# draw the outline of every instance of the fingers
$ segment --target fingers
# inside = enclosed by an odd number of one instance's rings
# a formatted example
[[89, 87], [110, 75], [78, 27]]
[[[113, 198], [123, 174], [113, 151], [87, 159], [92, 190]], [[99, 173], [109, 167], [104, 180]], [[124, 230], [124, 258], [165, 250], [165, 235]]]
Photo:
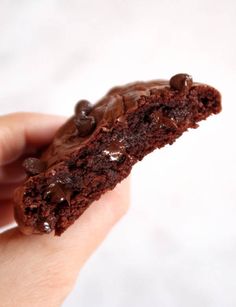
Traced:
[[13, 205], [11, 200], [7, 199], [3, 200], [4, 199], [0, 200], [0, 227], [6, 226], [14, 221], [13, 209]]
[[13, 207], [12, 198], [13, 193], [16, 188], [18, 184], [14, 183], [16, 184], [0, 184], [0, 227], [6, 226], [14, 221]]
[[32, 113], [15, 113], [0, 117], [0, 166], [7, 164], [15, 160], [23, 154], [26, 148], [32, 146], [39, 147], [46, 144], [50, 142], [56, 131], [65, 121], [65, 118], [57, 116], [48, 115]]
[[[8, 292], [7, 296], [0, 292], [1, 302], [10, 297], [14, 298], [25, 307], [30, 306], [59, 306], [68, 294], [72, 287], [80, 270], [84, 263], [92, 253], [104, 239], [112, 227], [127, 211], [129, 204], [129, 185], [127, 181], [119, 185], [111, 192], [106, 193], [99, 201], [93, 203], [84, 213], [75, 224], [70, 227], [61, 237], [55, 237], [51, 235], [33, 236], [25, 236], [20, 233], [17, 228], [0, 235], [0, 257], [6, 261], [3, 270], [4, 279], [2, 282], [9, 291], [13, 291], [17, 293], [21, 296], [17, 297]], [[22, 306], [15, 304], [12, 301], [12, 306]], [[11, 285], [14, 283], [14, 291]]]
[[2, 183], [6, 184], [13, 183], [18, 183], [22, 181], [25, 177], [25, 172], [22, 166], [22, 165], [24, 158], [21, 158], [9, 164], [0, 167], [0, 184]]
[[[13, 193], [15, 189], [19, 186], [19, 183], [5, 184], [1, 184], [0, 182], [0, 204], [2, 199], [12, 199]], [[1, 220], [1, 215], [0, 218]]]
[[23, 154], [29, 153], [35, 151], [37, 148], [46, 144], [51, 140], [59, 126], [63, 124], [65, 120], [63, 117], [31, 113], [16, 113], [4, 116], [0, 116], [0, 226], [2, 226], [12, 222], [13, 217], [11, 200], [13, 192], [17, 185], [24, 179], [25, 175], [22, 165]]
[[[130, 201], [129, 192], [129, 179], [126, 179], [112, 191], [105, 194], [103, 196], [99, 201], [93, 203], [81, 217], [79, 221], [67, 231], [62, 236], [63, 243], [67, 246], [69, 253], [74, 255], [77, 260], [75, 266], [79, 269], [103, 240], [113, 226], [128, 210]], [[79, 240], [79, 245], [74, 244], [75, 240]], [[78, 255], [80, 260], [78, 262]]]

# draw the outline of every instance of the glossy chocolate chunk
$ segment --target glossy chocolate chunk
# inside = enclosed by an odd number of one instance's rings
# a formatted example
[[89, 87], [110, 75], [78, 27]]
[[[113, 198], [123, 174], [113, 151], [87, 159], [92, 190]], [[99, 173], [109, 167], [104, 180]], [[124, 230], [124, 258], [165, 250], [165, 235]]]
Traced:
[[124, 160], [125, 158], [125, 153], [126, 153], [124, 144], [121, 142], [117, 141], [113, 141], [104, 151], [103, 149], [103, 154], [109, 157], [110, 161], [120, 162]]
[[65, 191], [64, 190], [63, 184], [60, 184], [62, 183], [56, 181], [56, 182], [50, 184], [44, 195], [45, 199], [50, 199], [51, 202], [56, 203], [61, 203], [65, 201], [67, 201], [67, 196]]
[[168, 118], [168, 117], [163, 115], [163, 113], [159, 110], [160, 111], [156, 111], [151, 114], [151, 118], [155, 120], [158, 125], [159, 128], [163, 128], [176, 129], [178, 128], [177, 123], [173, 118]]
[[177, 74], [173, 76], [170, 80], [170, 87], [175, 90], [182, 91], [186, 89], [187, 90], [192, 86], [193, 82], [193, 81], [191, 76], [187, 74], [181, 73], [182, 74]]
[[41, 159], [33, 158], [34, 157], [25, 159], [22, 165], [28, 175], [33, 176], [31, 175], [36, 175], [42, 172], [46, 169], [46, 162], [39, 160]]

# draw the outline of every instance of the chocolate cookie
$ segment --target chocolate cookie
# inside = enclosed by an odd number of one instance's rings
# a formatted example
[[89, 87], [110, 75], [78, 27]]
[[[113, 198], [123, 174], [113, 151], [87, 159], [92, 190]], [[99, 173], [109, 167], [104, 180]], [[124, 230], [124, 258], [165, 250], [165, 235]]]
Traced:
[[54, 231], [56, 235], [61, 235], [86, 209], [94, 201], [107, 191], [111, 190], [129, 174], [133, 165], [155, 149], [171, 144], [189, 128], [198, 128], [197, 122], [206, 118], [210, 115], [219, 113], [221, 109], [221, 97], [217, 90], [207, 85], [193, 82], [191, 77], [186, 74], [179, 74], [172, 77], [170, 81], [160, 80], [145, 82], [138, 82], [114, 88], [103, 98], [94, 105], [85, 100], [78, 102], [75, 109], [75, 115], [60, 128], [51, 144], [39, 158], [27, 158], [23, 165], [28, 176], [22, 186], [17, 189], [15, 195], [15, 217], [21, 231], [26, 234], [39, 233], [49, 233]]

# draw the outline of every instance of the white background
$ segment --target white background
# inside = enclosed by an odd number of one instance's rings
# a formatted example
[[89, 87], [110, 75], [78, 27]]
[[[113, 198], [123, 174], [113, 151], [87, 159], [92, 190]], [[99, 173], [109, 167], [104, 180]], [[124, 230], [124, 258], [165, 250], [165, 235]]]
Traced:
[[223, 98], [223, 112], [200, 125], [199, 129], [189, 131], [173, 145], [151, 154], [135, 167], [132, 174], [132, 206], [127, 216], [117, 225], [104, 243], [86, 265], [74, 290], [63, 306], [102, 307], [144, 306], [175, 307], [236, 307], [236, 198], [235, 194], [236, 172], [235, 119], [236, 57], [236, 0], [219, 1], [205, 0], [196, 1], [132, 0], [128, 1], [114, 0], [89, 1], [85, 0], [46, 0], [36, 1], [0, 0], [0, 114], [18, 111], [36, 111], [70, 115], [77, 100], [85, 97], [95, 103], [112, 86], [132, 81], [171, 77], [174, 73], [185, 72], [193, 75], [194, 80], [208, 83], [221, 90]]

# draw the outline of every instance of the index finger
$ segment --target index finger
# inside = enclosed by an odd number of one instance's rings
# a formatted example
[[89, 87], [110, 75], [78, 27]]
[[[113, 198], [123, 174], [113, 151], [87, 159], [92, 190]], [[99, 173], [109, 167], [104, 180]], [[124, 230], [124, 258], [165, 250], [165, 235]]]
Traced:
[[58, 128], [65, 122], [65, 118], [60, 116], [42, 114], [38, 113], [15, 113], [1, 116], [0, 117], [0, 166], [7, 164], [17, 159], [26, 151], [27, 147], [40, 147], [49, 143], [55, 134]]

